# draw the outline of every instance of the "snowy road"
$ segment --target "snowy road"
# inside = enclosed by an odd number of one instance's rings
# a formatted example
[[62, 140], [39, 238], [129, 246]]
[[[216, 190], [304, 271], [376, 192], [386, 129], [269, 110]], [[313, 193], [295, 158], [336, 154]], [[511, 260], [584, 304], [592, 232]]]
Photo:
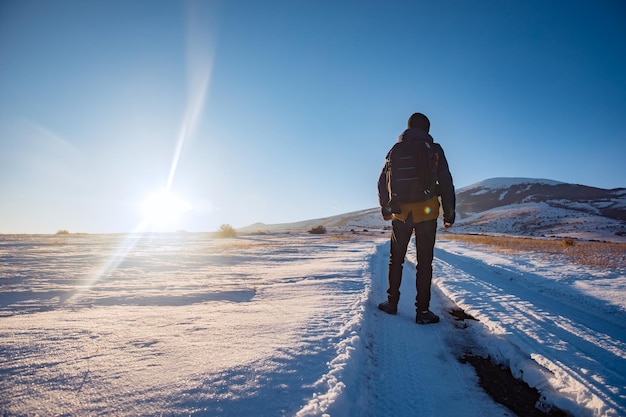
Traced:
[[[3, 415], [226, 416], [250, 415], [263, 416], [512, 416], [511, 412], [492, 401], [480, 388], [472, 368], [456, 359], [467, 351], [489, 355], [510, 366], [516, 374], [540, 390], [547, 400], [577, 416], [626, 416], [625, 395], [626, 271], [600, 271], [568, 264], [556, 258], [546, 260], [535, 254], [499, 255], [451, 241], [437, 242], [432, 309], [442, 316], [441, 324], [420, 327], [414, 323], [414, 264], [406, 263], [398, 316], [388, 316], [375, 307], [385, 296], [388, 244], [385, 238], [369, 236], [260, 235], [218, 241], [201, 234], [151, 236], [91, 235], [0, 237], [0, 411]], [[459, 324], [447, 312], [455, 303], [480, 320]]]
[[354, 355], [358, 366], [363, 370], [356, 384], [348, 384], [346, 395], [350, 404], [359, 404], [346, 409], [331, 407], [327, 410], [329, 415], [346, 416], [465, 416], [469, 417], [492, 416], [513, 416], [510, 411], [492, 401], [478, 385], [478, 381], [472, 368], [459, 362], [458, 357], [464, 347], [462, 332], [447, 313], [451, 308], [449, 301], [435, 288], [431, 308], [442, 316], [442, 324], [423, 326], [415, 325], [415, 264], [405, 263], [398, 316], [391, 316], [377, 310], [377, 304], [386, 298], [386, 284], [389, 244], [380, 245], [371, 260], [371, 286], [364, 314], [361, 349], [365, 352]]
[[438, 243], [436, 267], [439, 276], [438, 285], [451, 299], [486, 326], [483, 332], [482, 344], [490, 355], [510, 367], [516, 375], [541, 391], [551, 403], [576, 415], [618, 416], [626, 414], [626, 314], [624, 294], [625, 271], [600, 271], [568, 264], [557, 258], [543, 259], [535, 254], [508, 256], [478, 251], [462, 244], [442, 241]]

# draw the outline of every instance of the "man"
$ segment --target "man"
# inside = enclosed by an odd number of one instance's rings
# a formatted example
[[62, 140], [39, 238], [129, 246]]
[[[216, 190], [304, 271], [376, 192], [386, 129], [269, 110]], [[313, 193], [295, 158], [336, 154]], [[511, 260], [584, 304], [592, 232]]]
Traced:
[[389, 152], [378, 182], [379, 201], [383, 218], [392, 221], [392, 231], [388, 278], [388, 300], [378, 305], [380, 310], [393, 315], [397, 314], [397, 305], [399, 300], [403, 266], [409, 241], [414, 233], [416, 238], [417, 260], [416, 287], [416, 324], [439, 323], [439, 317], [429, 310], [431, 292], [432, 268], [440, 197], [443, 210], [443, 223], [446, 228], [451, 227], [455, 220], [455, 192], [452, 177], [441, 145], [435, 143], [429, 133], [430, 121], [426, 116], [420, 113], [415, 113], [408, 119], [408, 128], [400, 136], [398, 142], [409, 142], [426, 149], [432, 150], [428, 158], [435, 161], [432, 169], [434, 180], [433, 190], [422, 191], [426, 201], [402, 201], [398, 204], [392, 200], [389, 182], [391, 166], [391, 155], [397, 145]]

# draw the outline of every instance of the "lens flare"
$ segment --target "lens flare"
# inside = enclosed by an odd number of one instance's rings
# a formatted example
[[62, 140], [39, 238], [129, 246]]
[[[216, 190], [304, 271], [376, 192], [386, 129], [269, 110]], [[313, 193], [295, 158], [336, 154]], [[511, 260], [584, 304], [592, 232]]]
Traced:
[[174, 180], [185, 147], [193, 136], [201, 116], [209, 87], [213, 64], [214, 48], [212, 32], [216, 14], [211, 2], [191, 1], [186, 3], [187, 7], [186, 44], [187, 86], [187, 104], [175, 143], [175, 147], [166, 183], [163, 188], [147, 197], [141, 205], [143, 220], [123, 239], [115, 253], [88, 278], [82, 287], [66, 303], [72, 304], [80, 301], [82, 292], [89, 290], [99, 282], [110, 277], [143, 237], [145, 233], [157, 231], [177, 231], [172, 229], [180, 226], [184, 215], [193, 209], [192, 205], [173, 191]]
[[166, 188], [171, 188], [184, 147], [194, 133], [204, 105], [210, 82], [213, 64], [214, 47], [212, 41], [213, 37], [210, 32], [211, 26], [201, 19], [214, 15], [208, 10], [199, 10], [204, 4], [200, 2], [189, 2], [187, 13], [187, 42], [186, 46], [187, 70], [187, 83], [188, 101], [179, 132], [167, 182]]

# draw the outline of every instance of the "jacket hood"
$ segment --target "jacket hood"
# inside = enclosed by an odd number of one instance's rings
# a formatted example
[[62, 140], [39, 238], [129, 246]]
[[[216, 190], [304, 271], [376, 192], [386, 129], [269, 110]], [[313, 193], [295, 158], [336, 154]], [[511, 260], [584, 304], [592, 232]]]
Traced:
[[425, 131], [417, 128], [409, 128], [404, 131], [398, 138], [398, 142], [411, 141], [425, 141], [429, 143], [435, 143], [431, 135]]

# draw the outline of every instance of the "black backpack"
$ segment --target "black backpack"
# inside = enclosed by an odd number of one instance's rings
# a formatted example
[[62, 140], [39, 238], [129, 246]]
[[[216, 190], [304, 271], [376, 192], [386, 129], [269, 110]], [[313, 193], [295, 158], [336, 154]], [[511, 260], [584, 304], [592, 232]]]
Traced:
[[424, 202], [437, 194], [437, 174], [439, 155], [435, 149], [435, 145], [426, 141], [416, 140], [418, 141], [404, 141], [396, 143], [388, 153], [386, 162], [387, 188], [390, 200], [389, 205], [393, 213], [400, 213], [400, 203]]

